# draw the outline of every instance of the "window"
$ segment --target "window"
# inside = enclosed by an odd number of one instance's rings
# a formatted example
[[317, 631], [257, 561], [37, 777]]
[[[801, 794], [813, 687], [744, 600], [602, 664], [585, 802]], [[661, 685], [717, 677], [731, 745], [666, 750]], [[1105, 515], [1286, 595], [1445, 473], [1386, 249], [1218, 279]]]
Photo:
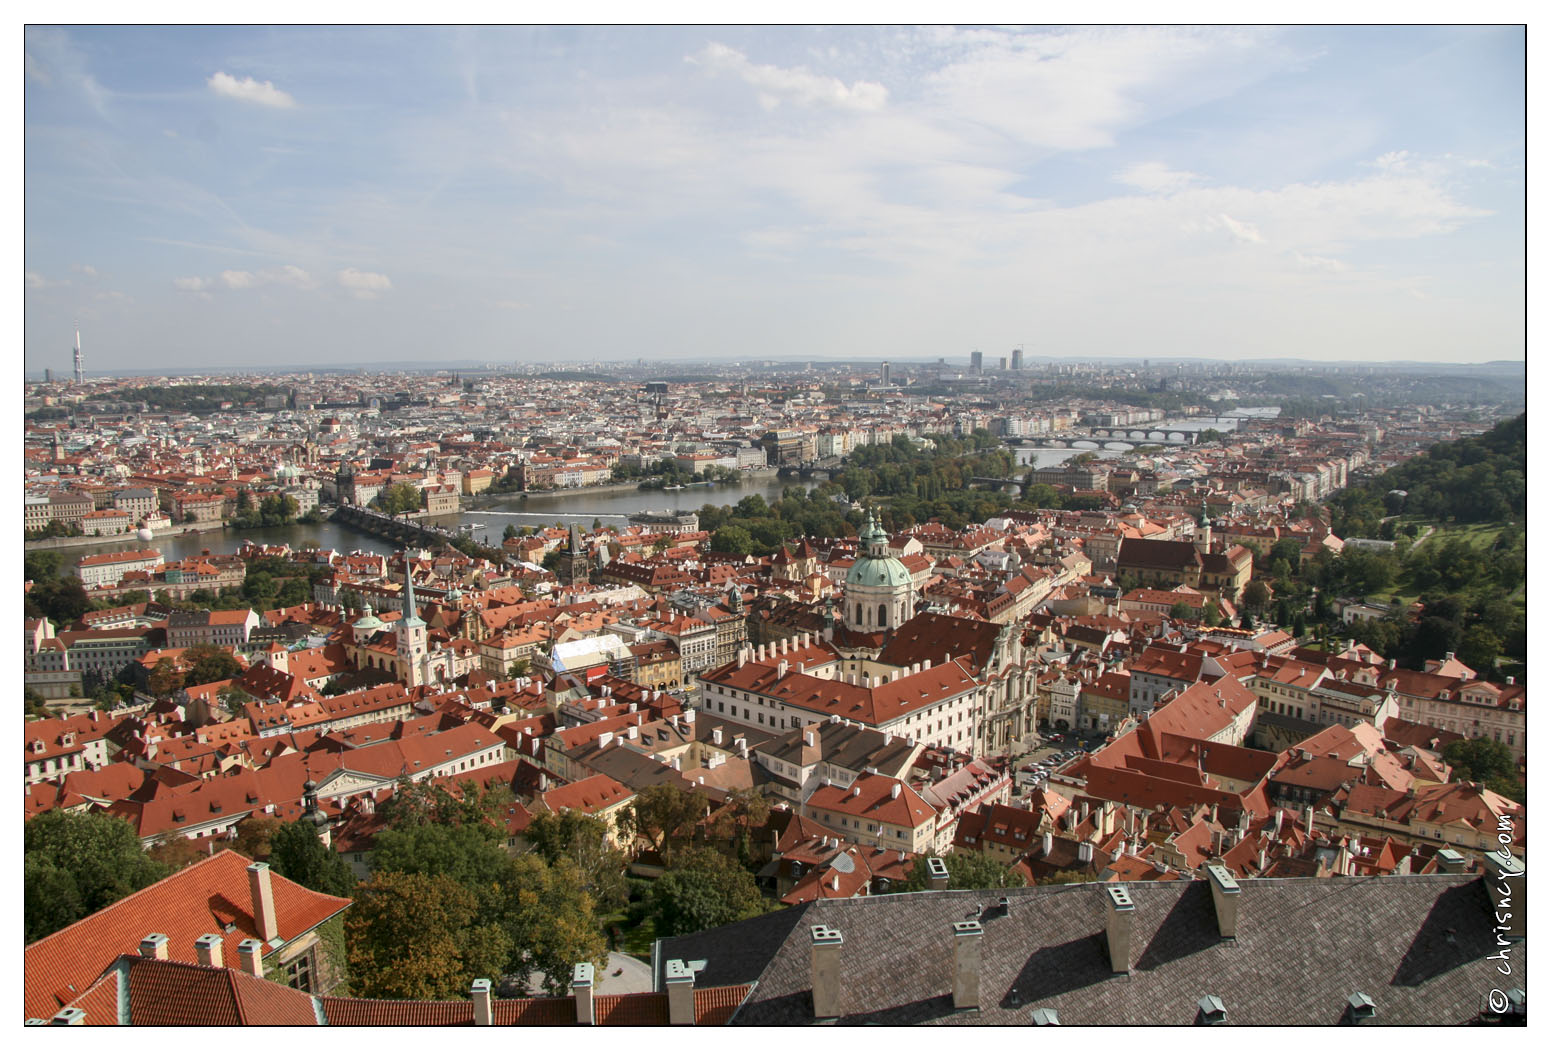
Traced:
[[286, 986], [310, 993], [314, 991], [313, 980], [313, 951], [309, 950], [285, 966]]

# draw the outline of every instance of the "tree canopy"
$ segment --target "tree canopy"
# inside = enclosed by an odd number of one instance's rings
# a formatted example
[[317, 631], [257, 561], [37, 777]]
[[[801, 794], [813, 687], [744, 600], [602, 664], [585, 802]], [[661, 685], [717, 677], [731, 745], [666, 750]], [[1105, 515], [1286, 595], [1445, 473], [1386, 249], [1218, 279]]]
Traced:
[[270, 863], [274, 872], [318, 892], [339, 896], [348, 896], [358, 881], [339, 854], [323, 844], [313, 823], [303, 819], [282, 824], [270, 832]]
[[369, 998], [445, 1000], [467, 998], [472, 981], [481, 977], [497, 979], [504, 973], [512, 952], [511, 939], [499, 923], [480, 916], [478, 900], [473, 892], [447, 876], [381, 871], [356, 887], [354, 905], [344, 914], [349, 964], [355, 994]]
[[628, 894], [625, 872], [628, 861], [623, 852], [607, 842], [608, 827], [604, 821], [577, 811], [566, 811], [562, 813], [541, 812], [534, 815], [524, 835], [538, 854], [552, 865], [564, 857], [575, 865], [582, 888], [591, 896], [597, 908], [603, 911], [611, 911], [624, 907]]
[[689, 843], [696, 824], [707, 814], [706, 798], [675, 783], [665, 783], [644, 788], [621, 817], [621, 829], [644, 837], [653, 849], [666, 860], [675, 850]]
[[[992, 856], [976, 851], [953, 851], [941, 856], [948, 869], [950, 889], [996, 889], [1023, 886], [1023, 880], [1008, 867]], [[929, 888], [927, 869], [928, 856], [924, 855], [917, 860], [905, 882], [896, 889], [902, 891], [919, 891]]]
[[731, 923], [760, 913], [765, 907], [752, 875], [745, 869], [716, 851], [704, 848], [693, 848], [676, 856], [674, 863], [652, 887], [650, 894], [658, 936], [673, 936]]
[[80, 919], [166, 876], [170, 869], [146, 855], [131, 825], [118, 817], [102, 814], [72, 814], [62, 810], [52, 810], [39, 815], [24, 825], [24, 879], [26, 939], [29, 943]]

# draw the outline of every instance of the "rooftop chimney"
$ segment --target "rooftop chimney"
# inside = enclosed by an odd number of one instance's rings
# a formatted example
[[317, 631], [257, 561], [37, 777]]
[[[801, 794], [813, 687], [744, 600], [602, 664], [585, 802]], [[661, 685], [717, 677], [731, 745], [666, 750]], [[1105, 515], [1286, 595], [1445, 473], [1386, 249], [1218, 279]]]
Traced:
[[68, 1007], [62, 1009], [54, 1015], [48, 1024], [52, 1025], [73, 1026], [84, 1025], [85, 1013], [81, 1008]]
[[168, 939], [166, 935], [158, 933], [152, 933], [144, 937], [139, 946], [139, 951], [142, 957], [163, 960], [169, 960]]
[[205, 934], [195, 941], [198, 962], [203, 965], [219, 968], [223, 967], [223, 940], [221, 936], [216, 934]]
[[1465, 871], [1466, 863], [1464, 856], [1448, 847], [1438, 851], [1436, 855], [1438, 866], [1444, 873], [1461, 873]]
[[712, 743], [720, 748], [723, 742], [723, 732], [722, 727], [718, 726], [712, 729]]
[[1106, 935], [1112, 973], [1131, 973], [1130, 950], [1135, 906], [1125, 886], [1117, 883], [1104, 885], [1107, 907]]
[[1048, 857], [1051, 853], [1053, 848], [1053, 834], [1047, 831], [1043, 834], [1042, 841], [1042, 856]]
[[1216, 1026], [1226, 1024], [1226, 1012], [1224, 1004], [1218, 996], [1208, 994], [1198, 999], [1198, 1013], [1196, 1019], [1196, 1025]]
[[665, 984], [667, 988], [670, 1025], [693, 1025], [695, 1021], [695, 973], [680, 959], [668, 960], [666, 965]]
[[1314, 809], [1312, 805], [1305, 805], [1303, 812], [1304, 833], [1306, 837], [1312, 838], [1314, 830]]
[[840, 957], [844, 938], [840, 931], [818, 924], [810, 927], [810, 963], [813, 1009], [815, 1018], [834, 1018], [840, 1015], [839, 1003], [841, 987], [840, 982]]
[[1215, 864], [1206, 865], [1206, 872], [1210, 886], [1219, 929], [1220, 937], [1224, 939], [1236, 939], [1239, 904], [1241, 889], [1232, 875], [1225, 867]]
[[928, 889], [937, 891], [948, 889], [949, 875], [945, 861], [939, 857], [932, 857], [927, 860]]
[[975, 920], [953, 922], [954, 963], [952, 997], [955, 1010], [978, 1009], [980, 1004], [981, 943], [984, 931], [982, 924]]
[[270, 942], [279, 936], [279, 931], [274, 901], [269, 864], [264, 862], [255, 862], [247, 867], [249, 878], [253, 919], [261, 941]]
[[256, 939], [248, 938], [241, 941], [238, 946], [238, 951], [242, 970], [255, 977], [263, 978], [263, 964], [262, 960], [263, 942]]
[[1057, 1010], [1053, 1008], [1038, 1008], [1031, 1012], [1031, 1024], [1035, 1026], [1061, 1026]]
[[1351, 1025], [1361, 1025], [1372, 1021], [1376, 1014], [1376, 1008], [1373, 1000], [1366, 994], [1359, 991], [1352, 994], [1347, 998], [1346, 1019]]
[[572, 993], [575, 1003], [577, 1025], [594, 1025], [594, 1000], [593, 996], [594, 970], [592, 963], [583, 962], [575, 965], [573, 970]]
[[479, 1026], [489, 1026], [493, 1024], [493, 1014], [491, 1000], [491, 980], [484, 978], [480, 978], [473, 981], [471, 987], [471, 997], [473, 1005], [474, 1025]]

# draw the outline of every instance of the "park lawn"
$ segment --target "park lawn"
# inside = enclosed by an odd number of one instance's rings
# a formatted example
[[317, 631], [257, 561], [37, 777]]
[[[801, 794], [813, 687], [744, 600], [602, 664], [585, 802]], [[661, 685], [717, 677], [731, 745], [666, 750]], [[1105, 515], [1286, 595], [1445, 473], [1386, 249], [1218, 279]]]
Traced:
[[636, 957], [649, 960], [656, 935], [654, 918], [637, 902], [632, 902], [626, 909], [613, 912], [601, 917], [601, 925], [606, 935], [615, 926], [619, 931], [619, 938], [612, 950]]
[[[1430, 526], [1434, 532], [1413, 546], [1412, 551], [1421, 545], [1457, 538], [1463, 539], [1477, 550], [1485, 551], [1495, 543], [1503, 528], [1503, 523], [1476, 523], [1465, 525], [1449, 525], [1434, 520], [1404, 516], [1403, 521], [1416, 524], [1424, 530]], [[1387, 604], [1398, 598], [1403, 605], [1409, 605], [1419, 598], [1420, 590], [1413, 585], [1410, 570], [1405, 570], [1398, 574], [1394, 587], [1386, 591], [1370, 595], [1370, 601]], [[1507, 596], [1510, 601], [1524, 602], [1526, 587], [1522, 584]]]

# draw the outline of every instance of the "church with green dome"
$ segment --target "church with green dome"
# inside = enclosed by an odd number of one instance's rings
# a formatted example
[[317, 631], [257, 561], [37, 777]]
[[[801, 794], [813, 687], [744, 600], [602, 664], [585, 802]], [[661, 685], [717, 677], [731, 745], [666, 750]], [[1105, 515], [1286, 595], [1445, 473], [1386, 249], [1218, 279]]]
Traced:
[[888, 537], [870, 510], [866, 524], [860, 536], [861, 551], [845, 577], [844, 624], [850, 631], [868, 634], [880, 633], [891, 634], [912, 617], [915, 611], [915, 596], [910, 572], [899, 559], [890, 554]]

